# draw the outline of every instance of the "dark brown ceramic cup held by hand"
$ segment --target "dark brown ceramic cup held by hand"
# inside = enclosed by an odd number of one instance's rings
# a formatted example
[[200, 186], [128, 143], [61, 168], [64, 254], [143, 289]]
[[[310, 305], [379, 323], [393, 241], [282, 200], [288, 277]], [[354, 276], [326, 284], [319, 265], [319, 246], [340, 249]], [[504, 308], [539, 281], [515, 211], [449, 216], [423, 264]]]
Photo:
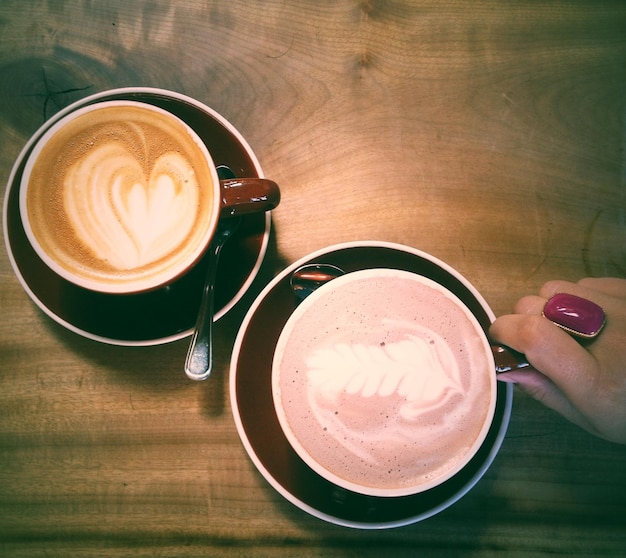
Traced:
[[273, 399], [282, 428], [294, 449], [312, 469], [338, 486], [368, 495], [389, 497], [411, 495], [437, 486], [454, 476], [469, 462], [480, 448], [490, 427], [495, 409], [496, 383], [493, 354], [478, 321], [460, 299], [436, 282], [416, 274], [396, 269], [375, 268], [352, 272], [325, 284], [304, 300], [287, 322], [277, 343], [272, 372]]

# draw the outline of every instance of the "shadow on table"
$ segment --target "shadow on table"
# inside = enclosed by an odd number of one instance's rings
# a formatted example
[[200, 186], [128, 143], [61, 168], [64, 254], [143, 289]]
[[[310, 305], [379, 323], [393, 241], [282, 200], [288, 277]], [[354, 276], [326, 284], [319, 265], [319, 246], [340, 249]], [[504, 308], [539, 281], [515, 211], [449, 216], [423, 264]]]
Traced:
[[[137, 388], [155, 391], [185, 390], [196, 383], [186, 377], [183, 368], [190, 337], [156, 346], [121, 346], [104, 343], [85, 338], [66, 329], [51, 319], [46, 318], [46, 325], [60, 343], [89, 362], [105, 370], [120, 383], [129, 384]], [[207, 381], [197, 384], [203, 392], [203, 407], [207, 415], [212, 416], [222, 415], [226, 406], [225, 401], [226, 385], [231, 354], [235, 338], [245, 314], [257, 295], [272, 278], [277, 271], [285, 267], [286, 263], [278, 253], [274, 229], [272, 231], [265, 258], [254, 281], [248, 290], [232, 309], [216, 322], [214, 332], [215, 366], [213, 374]]]

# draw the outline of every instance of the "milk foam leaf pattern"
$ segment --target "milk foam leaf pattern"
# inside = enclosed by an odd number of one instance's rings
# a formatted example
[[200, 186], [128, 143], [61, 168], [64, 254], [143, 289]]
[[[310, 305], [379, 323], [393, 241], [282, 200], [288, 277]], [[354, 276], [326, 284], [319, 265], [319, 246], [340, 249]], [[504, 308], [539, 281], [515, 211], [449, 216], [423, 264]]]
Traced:
[[456, 360], [445, 343], [430, 342], [415, 335], [407, 335], [405, 339], [392, 343], [375, 346], [341, 343], [315, 350], [307, 360], [309, 386], [313, 394], [328, 400], [336, 400], [340, 395], [359, 396], [364, 398], [396, 396], [402, 398], [401, 415], [408, 421], [442, 404], [453, 394], [463, 392]]

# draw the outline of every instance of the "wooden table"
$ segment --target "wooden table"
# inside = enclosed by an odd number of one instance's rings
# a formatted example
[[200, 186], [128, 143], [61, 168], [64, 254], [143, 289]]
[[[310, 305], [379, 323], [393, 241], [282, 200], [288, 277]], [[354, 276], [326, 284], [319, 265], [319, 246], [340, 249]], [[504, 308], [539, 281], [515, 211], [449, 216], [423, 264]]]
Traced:
[[329, 524], [302, 512], [273, 490], [251, 463], [237, 435], [228, 394], [229, 353], [245, 312], [265, 284], [288, 264], [314, 250], [339, 242], [366, 239], [399, 242], [431, 253], [464, 273], [499, 315], [509, 311], [519, 296], [536, 291], [547, 279], [626, 274], [626, 5], [619, 1], [504, 2], [495, 0], [463, 1], [256, 1], [116, 2], [2, 0], [0, 7], [0, 167], [3, 184], [28, 137], [49, 117], [72, 101], [108, 88], [136, 85], [168, 88], [195, 97], [218, 111], [243, 133], [268, 175], [282, 185], [283, 201], [273, 215], [272, 239], [261, 272], [249, 292], [217, 325], [217, 368], [212, 380], [199, 384], [188, 381], [182, 372], [187, 340], [154, 347], [120, 347], [101, 344], [68, 331], [43, 314], [30, 300], [14, 275], [3, 241], [0, 252], [0, 556], [483, 556], [626, 556], [626, 448], [594, 438], [517, 392], [509, 432], [491, 470], [464, 499], [435, 517], [407, 527], [381, 531], [354, 530]]

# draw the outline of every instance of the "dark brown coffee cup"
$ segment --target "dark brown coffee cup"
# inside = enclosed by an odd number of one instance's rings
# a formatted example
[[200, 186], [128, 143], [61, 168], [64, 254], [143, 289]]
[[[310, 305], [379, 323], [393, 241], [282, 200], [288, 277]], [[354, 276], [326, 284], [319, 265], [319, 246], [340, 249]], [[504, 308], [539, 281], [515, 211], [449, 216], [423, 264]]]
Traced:
[[265, 178], [249, 177], [220, 181], [213, 158], [198, 135], [185, 121], [164, 108], [134, 100], [130, 94], [128, 99], [101, 100], [79, 105], [53, 124], [35, 144], [27, 160], [20, 186], [20, 213], [28, 239], [36, 253], [56, 274], [79, 286], [102, 293], [138, 293], [162, 287], [186, 273], [200, 258], [210, 243], [219, 219], [273, 209], [280, 202], [280, 190], [276, 183]]

